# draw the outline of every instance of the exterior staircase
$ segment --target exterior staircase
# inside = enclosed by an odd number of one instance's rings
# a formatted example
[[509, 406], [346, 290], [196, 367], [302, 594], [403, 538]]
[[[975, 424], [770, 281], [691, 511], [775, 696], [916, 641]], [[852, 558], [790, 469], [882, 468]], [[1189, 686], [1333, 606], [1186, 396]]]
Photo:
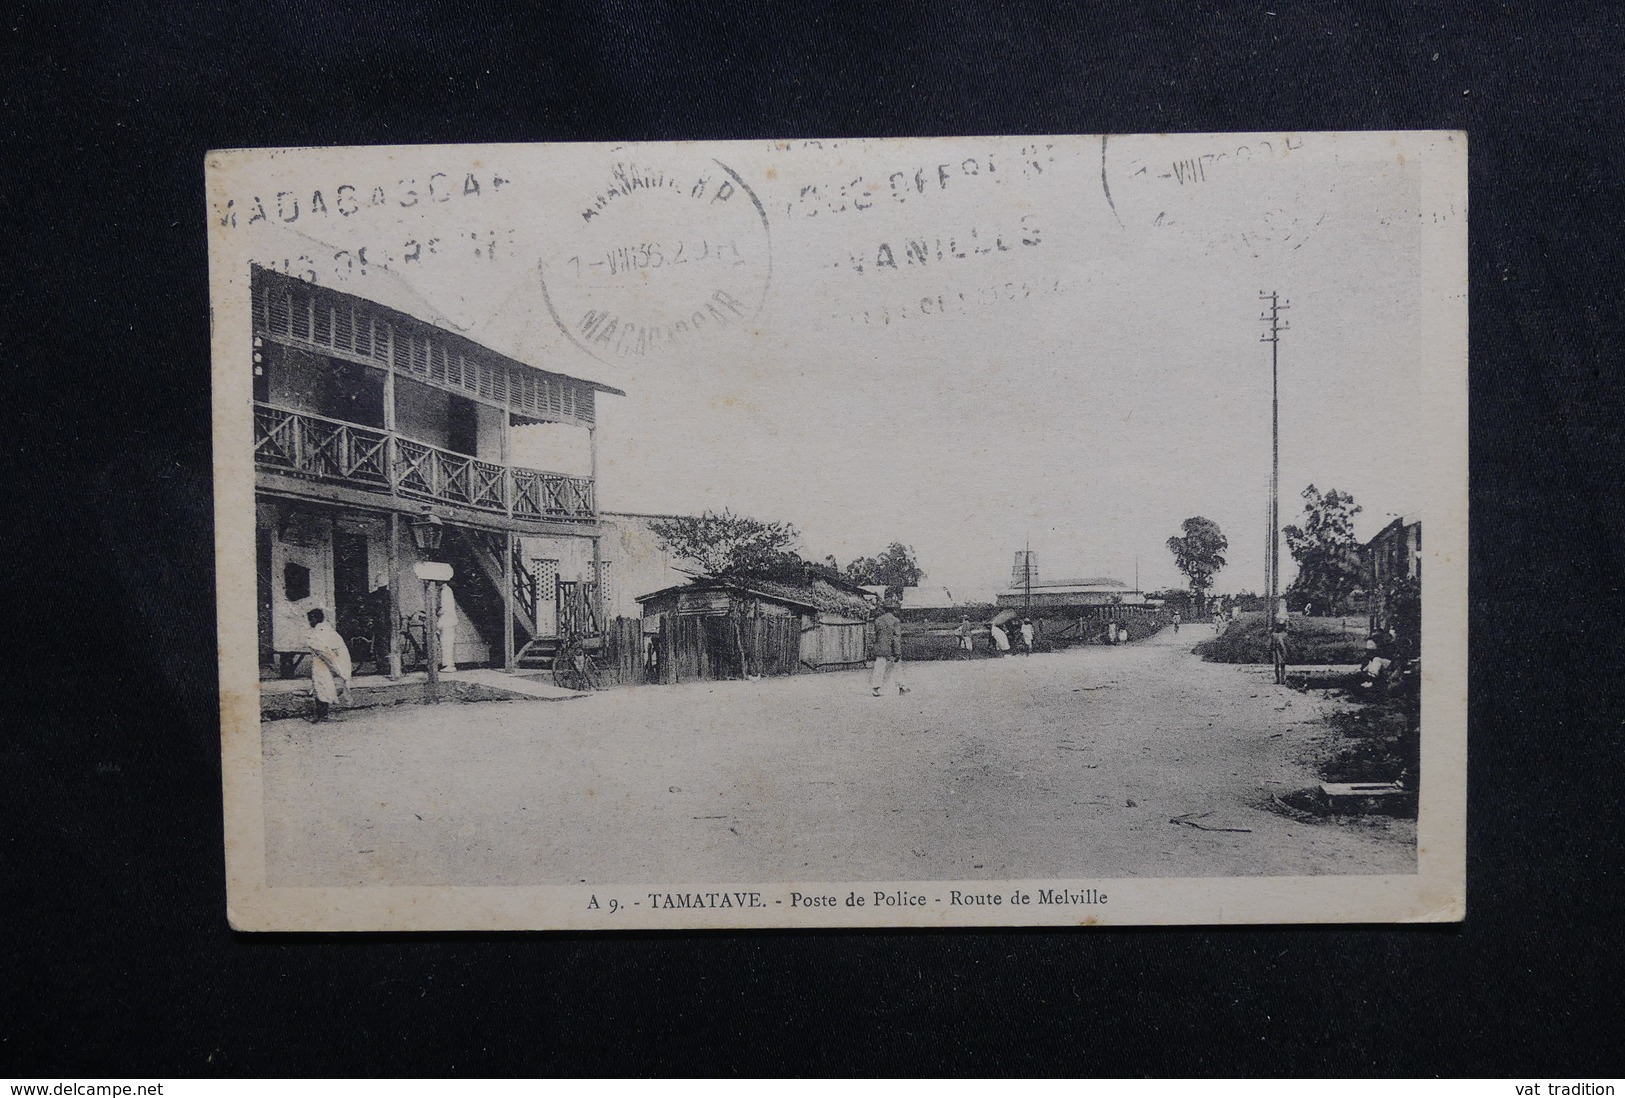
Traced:
[[[447, 526], [446, 551], [459, 579], [453, 581], [459, 606], [487, 639], [500, 664], [506, 601], [503, 588], [507, 581], [502, 559], [504, 541], [503, 536], [456, 526]], [[535, 581], [516, 550], [513, 561], [514, 605], [513, 612], [516, 635], [516, 651], [523, 652], [534, 644], [537, 630], [535, 614]]]
[[557, 650], [558, 638], [537, 638], [533, 637], [516, 651], [516, 665], [520, 670], [539, 671], [551, 670], [553, 658]]
[[[502, 559], [504, 540], [501, 535], [448, 525], [447, 554], [461, 581], [453, 581], [459, 604], [500, 654], [505, 606], [504, 585], [507, 581]], [[512, 564], [516, 637], [516, 668], [529, 671], [549, 671], [559, 645], [559, 636], [539, 636], [537, 602], [540, 595], [536, 578], [523, 560], [516, 543]], [[596, 585], [590, 582], [559, 581], [555, 598], [558, 635], [584, 635], [589, 647], [602, 642], [604, 627], [603, 612], [596, 597]]]
[[590, 582], [560, 581], [557, 586], [555, 619], [558, 623], [558, 636], [534, 637], [517, 652], [516, 661], [518, 667], [529, 670], [548, 670], [558, 649], [560, 636], [577, 635], [585, 637], [588, 649], [602, 644], [604, 629], [603, 612], [596, 597], [596, 585]]

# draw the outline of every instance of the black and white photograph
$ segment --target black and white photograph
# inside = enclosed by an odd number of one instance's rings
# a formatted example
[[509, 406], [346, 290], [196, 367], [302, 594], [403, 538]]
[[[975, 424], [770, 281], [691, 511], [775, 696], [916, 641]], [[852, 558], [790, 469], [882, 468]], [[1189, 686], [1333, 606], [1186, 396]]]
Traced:
[[451, 930], [1457, 921], [1464, 916], [1467, 632], [1467, 137], [1460, 132], [1408, 131], [243, 149], [208, 154], [215, 503], [228, 907], [239, 930]]

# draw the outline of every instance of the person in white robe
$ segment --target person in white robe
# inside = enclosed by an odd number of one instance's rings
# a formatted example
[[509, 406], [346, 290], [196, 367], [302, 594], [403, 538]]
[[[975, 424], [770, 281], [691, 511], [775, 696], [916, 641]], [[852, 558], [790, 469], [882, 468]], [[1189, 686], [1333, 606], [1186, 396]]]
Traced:
[[325, 610], [311, 609], [306, 616], [311, 629], [306, 644], [311, 657], [314, 712], [310, 719], [314, 722], [326, 721], [331, 705], [337, 702], [340, 691], [347, 693], [352, 672], [351, 657], [342, 639], [332, 625], [326, 621]]
[[439, 602], [439, 612], [437, 620], [438, 641], [442, 671], [454, 672], [458, 669], [455, 660], [455, 642], [457, 627], [458, 614], [452, 588], [448, 583], [441, 586]]

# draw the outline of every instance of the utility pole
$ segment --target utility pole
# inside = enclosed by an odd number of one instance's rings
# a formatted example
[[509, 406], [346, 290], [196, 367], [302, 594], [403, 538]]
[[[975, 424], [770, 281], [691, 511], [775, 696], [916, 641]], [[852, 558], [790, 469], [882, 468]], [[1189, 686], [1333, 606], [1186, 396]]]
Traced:
[[1024, 585], [1025, 589], [1024, 606], [1024, 617], [1030, 617], [1031, 607], [1031, 582], [1032, 564], [1029, 535], [1025, 543], [1026, 549], [1024, 559]]
[[1280, 313], [1289, 308], [1289, 302], [1280, 300], [1278, 293], [1260, 291], [1260, 299], [1268, 303], [1268, 311], [1261, 315], [1261, 320], [1269, 325], [1269, 333], [1260, 337], [1261, 341], [1271, 343], [1272, 383], [1272, 464], [1270, 488], [1268, 553], [1268, 604], [1269, 620], [1274, 621], [1279, 615], [1277, 602], [1280, 577], [1279, 558], [1279, 431], [1278, 358], [1279, 334], [1290, 326], [1281, 320]]
[[[1265, 563], [1266, 573], [1261, 590], [1267, 598], [1269, 589], [1273, 566], [1271, 546], [1272, 529], [1271, 522], [1271, 502], [1269, 496], [1269, 485], [1266, 481], [1264, 503], [1266, 532], [1265, 549]], [[1266, 616], [1269, 612], [1269, 608], [1266, 604]]]
[[1024, 609], [1030, 613], [1032, 580], [1036, 570], [1028, 538], [1026, 549], [1016, 551], [1012, 569], [1011, 584], [1012, 589], [1019, 588], [1024, 591]]

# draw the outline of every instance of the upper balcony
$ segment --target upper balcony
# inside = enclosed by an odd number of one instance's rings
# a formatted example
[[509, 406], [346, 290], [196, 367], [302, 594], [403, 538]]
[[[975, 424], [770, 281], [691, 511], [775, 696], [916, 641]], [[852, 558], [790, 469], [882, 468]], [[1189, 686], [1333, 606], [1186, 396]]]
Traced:
[[[535, 367], [399, 308], [255, 266], [252, 270], [254, 442], [259, 485], [269, 492], [369, 507], [414, 511], [427, 502], [444, 506], [448, 516], [476, 526], [535, 530], [596, 524], [597, 396], [623, 392], [601, 383]], [[404, 285], [379, 275], [368, 288], [401, 304], [417, 300]], [[517, 465], [514, 458], [577, 469], [572, 475]]]
[[512, 519], [536, 522], [593, 523], [597, 518], [592, 478], [497, 464], [414, 440], [401, 434], [256, 401], [254, 419], [254, 448], [256, 467], [267, 472], [456, 507]]

